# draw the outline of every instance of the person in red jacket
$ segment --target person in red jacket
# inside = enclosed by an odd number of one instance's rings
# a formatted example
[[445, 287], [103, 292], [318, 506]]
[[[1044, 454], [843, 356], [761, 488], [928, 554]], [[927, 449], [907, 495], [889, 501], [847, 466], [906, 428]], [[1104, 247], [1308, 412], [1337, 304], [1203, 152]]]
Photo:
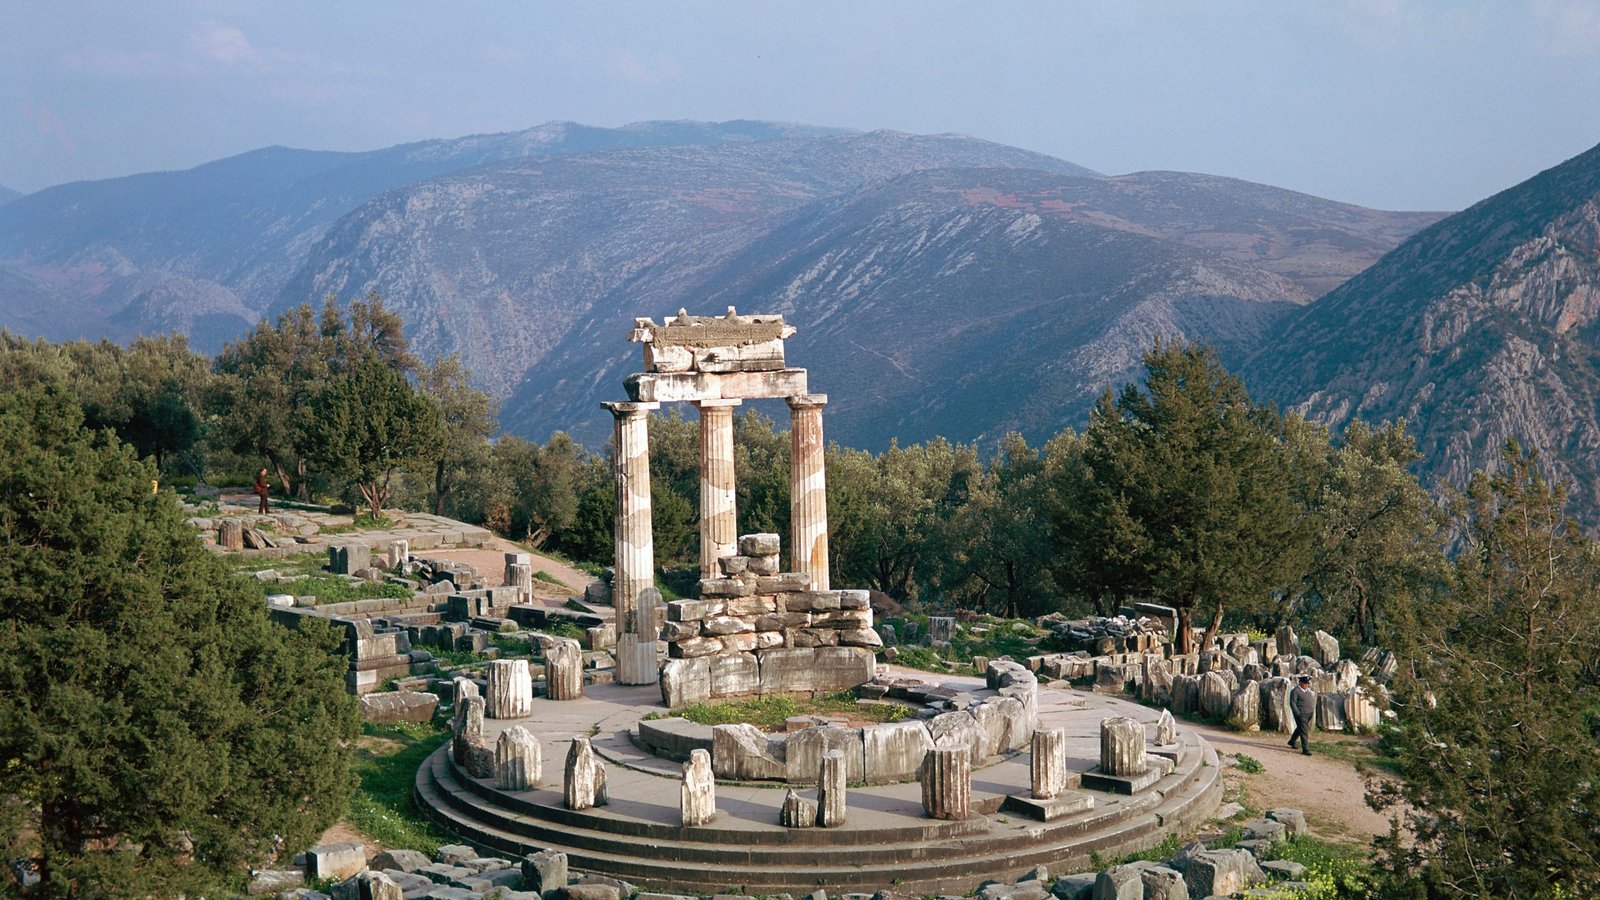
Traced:
[[269, 491], [268, 472], [267, 468], [262, 468], [259, 473], [255, 482], [253, 490], [259, 496], [259, 513], [264, 514], [269, 513]]

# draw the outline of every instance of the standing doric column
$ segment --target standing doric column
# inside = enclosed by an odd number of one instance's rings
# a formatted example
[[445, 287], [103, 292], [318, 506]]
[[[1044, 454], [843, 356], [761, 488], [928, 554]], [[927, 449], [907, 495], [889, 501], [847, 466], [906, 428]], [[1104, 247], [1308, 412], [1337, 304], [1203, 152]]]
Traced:
[[810, 590], [829, 590], [828, 534], [825, 467], [825, 448], [822, 424], [822, 408], [827, 402], [826, 395], [810, 394], [789, 397], [787, 401], [791, 411], [791, 549], [790, 568], [807, 574]]
[[695, 403], [700, 415], [700, 578], [705, 579], [721, 577], [718, 559], [736, 555], [737, 535], [733, 428], [733, 407], [739, 405], [740, 400], [703, 400]]
[[641, 593], [654, 587], [653, 544], [647, 415], [660, 404], [640, 402], [612, 402], [603, 404], [615, 417], [614, 448], [616, 494], [615, 549], [613, 593], [618, 641], [618, 682], [631, 685], [656, 683], [656, 634], [652, 633], [653, 616], [639, 614]]

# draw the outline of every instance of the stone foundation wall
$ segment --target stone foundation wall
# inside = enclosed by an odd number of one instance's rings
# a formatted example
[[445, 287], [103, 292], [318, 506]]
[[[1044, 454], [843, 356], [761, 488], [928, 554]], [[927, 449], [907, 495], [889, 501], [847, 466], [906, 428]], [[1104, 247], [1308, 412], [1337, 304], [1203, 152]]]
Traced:
[[779, 572], [779, 537], [775, 534], [752, 534], [739, 538], [740, 555], [718, 559], [722, 576], [699, 581], [699, 599], [669, 602], [660, 638], [668, 643], [669, 660], [661, 670], [662, 697], [670, 708], [727, 697], [797, 692], [828, 692], [853, 688], [873, 678], [875, 650], [883, 644], [875, 629], [866, 590], [807, 590], [807, 574]]

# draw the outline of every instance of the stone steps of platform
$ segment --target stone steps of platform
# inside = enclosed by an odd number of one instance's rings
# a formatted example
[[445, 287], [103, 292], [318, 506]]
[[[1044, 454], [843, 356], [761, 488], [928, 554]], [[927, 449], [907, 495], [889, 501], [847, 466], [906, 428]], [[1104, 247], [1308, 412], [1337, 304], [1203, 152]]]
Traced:
[[[516, 857], [545, 848], [566, 852], [573, 869], [603, 873], [653, 887], [711, 892], [737, 887], [746, 892], [807, 891], [821, 884], [833, 888], [891, 886], [927, 893], [971, 890], [983, 878], [1018, 875], [1035, 865], [1088, 865], [1091, 852], [1111, 857], [1158, 842], [1165, 830], [1198, 826], [1216, 807], [1219, 771], [1214, 754], [1206, 753], [1208, 765], [1190, 765], [1164, 794], [1058, 823], [936, 840], [887, 840], [895, 829], [864, 831], [854, 837], [871, 843], [843, 843], [852, 836], [835, 830], [793, 830], [777, 832], [785, 844], [732, 845], [620, 834], [615, 821], [567, 810], [541, 810], [571, 814], [562, 821], [552, 821], [491, 805], [471, 786], [484, 787], [469, 779], [459, 780], [445, 757], [437, 756], [420, 768], [416, 788], [420, 804], [442, 827], [489, 851]], [[572, 815], [605, 822], [606, 831], [582, 826]]]

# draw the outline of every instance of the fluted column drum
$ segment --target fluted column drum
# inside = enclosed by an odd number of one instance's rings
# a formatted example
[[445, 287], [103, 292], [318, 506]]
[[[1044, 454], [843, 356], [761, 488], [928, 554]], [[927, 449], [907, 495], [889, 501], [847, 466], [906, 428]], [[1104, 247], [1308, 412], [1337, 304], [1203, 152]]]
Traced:
[[791, 412], [791, 539], [790, 568], [807, 574], [811, 590], [829, 590], [828, 532], [825, 471], [825, 447], [822, 423], [822, 409], [828, 400], [825, 395], [811, 394], [787, 398]]
[[718, 560], [737, 554], [737, 534], [733, 426], [733, 407], [740, 402], [736, 400], [707, 400], [696, 403], [700, 416], [700, 511], [701, 523], [700, 546], [700, 572], [702, 580], [721, 576]]
[[1101, 743], [1100, 766], [1102, 774], [1117, 776], [1135, 776], [1145, 773], [1148, 764], [1145, 749], [1146, 735], [1144, 726], [1133, 718], [1119, 716], [1105, 719], [1101, 723]]

